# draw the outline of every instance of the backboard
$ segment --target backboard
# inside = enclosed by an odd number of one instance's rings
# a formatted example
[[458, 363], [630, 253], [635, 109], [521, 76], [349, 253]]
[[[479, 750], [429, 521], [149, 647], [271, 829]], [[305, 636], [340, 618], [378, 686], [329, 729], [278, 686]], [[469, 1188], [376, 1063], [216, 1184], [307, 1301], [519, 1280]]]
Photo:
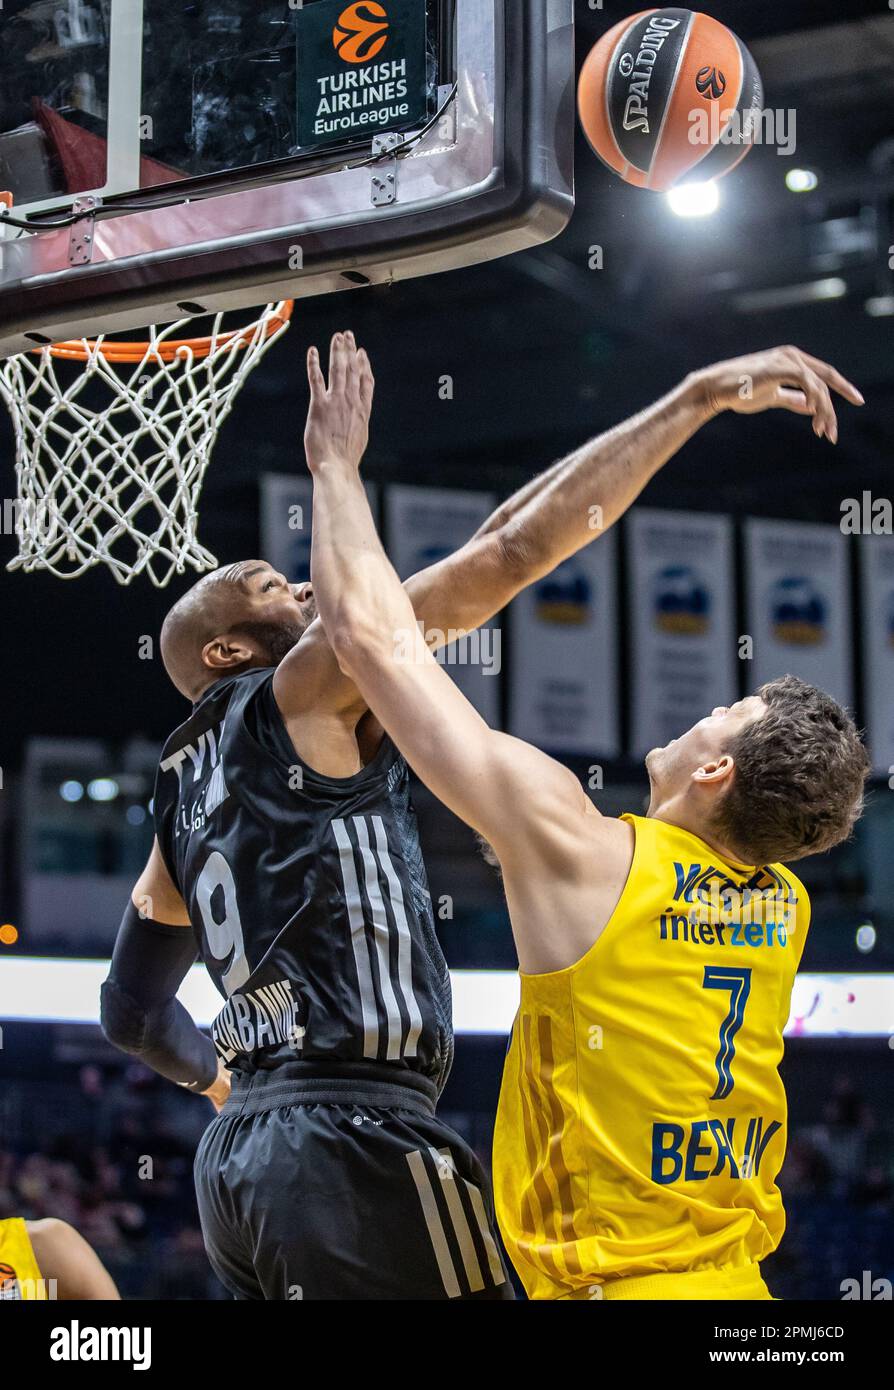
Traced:
[[0, 92], [0, 186], [14, 195], [13, 216], [28, 227], [0, 224], [0, 358], [61, 339], [129, 330], [199, 314], [432, 273], [524, 249], [559, 233], [573, 211], [573, 0], [214, 0], [5, 0], [1, 17], [4, 83]]

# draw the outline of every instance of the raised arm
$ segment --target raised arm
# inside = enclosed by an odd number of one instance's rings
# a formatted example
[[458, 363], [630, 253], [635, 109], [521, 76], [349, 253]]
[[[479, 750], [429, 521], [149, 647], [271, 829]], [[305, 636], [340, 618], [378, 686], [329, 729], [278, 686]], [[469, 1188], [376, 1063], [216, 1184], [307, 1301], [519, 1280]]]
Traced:
[[[492, 844], [502, 866], [520, 964], [528, 972], [561, 968], [579, 958], [593, 942], [593, 916], [602, 906], [607, 921], [630, 863], [630, 829], [619, 821], [602, 820], [569, 770], [532, 747], [489, 728], [434, 659], [417, 625], [414, 610], [381, 546], [357, 472], [372, 397], [372, 378], [366, 358], [343, 346], [334, 350], [330, 390], [326, 389], [315, 354], [310, 363], [313, 398], [307, 443], [314, 484], [313, 574], [322, 619], [337, 659], [417, 773], [444, 803]], [[604, 888], [591, 883], [594, 855], [604, 874]]]
[[[589, 923], [594, 915], [592, 864], [597, 861], [611, 885], [602, 916], [606, 921], [622, 887], [632, 850], [628, 826], [599, 817], [570, 771], [528, 745], [491, 730], [435, 662], [417, 625], [414, 608], [383, 551], [359, 476], [373, 400], [374, 382], [367, 356], [339, 334], [333, 343], [328, 387], [315, 348], [308, 357], [312, 400], [306, 437], [308, 463], [314, 478], [313, 578], [322, 622], [339, 663], [420, 777], [447, 806], [489, 840], [502, 864], [522, 969], [558, 969], [578, 958], [591, 942]], [[747, 377], [750, 388], [742, 397], [754, 411], [776, 405], [814, 416], [816, 430], [834, 437], [835, 429], [823, 403], [829, 387], [818, 388], [789, 358], [778, 361], [747, 359], [728, 365], [715, 381], [714, 390], [742, 390]], [[559, 489], [554, 562], [586, 543], [579, 515], [581, 492], [571, 506]], [[622, 452], [617, 455], [618, 499], [628, 495]], [[562, 924], [573, 917], [582, 936], [572, 941]], [[555, 941], [540, 941], [544, 923]], [[584, 910], [563, 912], [566, 903]]]
[[[504, 809], [521, 781], [529, 787], [536, 778], [541, 811], [552, 795], [572, 796], [579, 811], [587, 800], [573, 775], [538, 751], [490, 729], [435, 661], [422, 635], [410, 597], [403, 588], [381, 545], [359, 475], [373, 393], [373, 380], [368, 358], [345, 339], [334, 343], [328, 390], [314, 349], [308, 362], [312, 396], [306, 444], [309, 464], [314, 477], [313, 576], [322, 622], [337, 658], [413, 766], [440, 799], [491, 842], [502, 859], [511, 848]], [[520, 819], [512, 825], [511, 842], [518, 842]]]
[[539, 797], [549, 799], [551, 791], [574, 792], [582, 805], [584, 794], [573, 775], [529, 746], [491, 730], [439, 666], [423, 638], [412, 605], [379, 541], [362, 484], [345, 461], [330, 458], [314, 463], [315, 494], [312, 569], [322, 622], [341, 668], [355, 682], [362, 695], [422, 779], [449, 808], [490, 841], [502, 862], [505, 852], [520, 841], [521, 821], [514, 818], [510, 829], [505, 812], [508, 803], [514, 805], [518, 784], [538, 786]]
[[[747, 415], [778, 407], [811, 417], [816, 435], [837, 443], [838, 427], [832, 392], [857, 405], [864, 403], [860, 392], [830, 365], [789, 346], [716, 364], [688, 376], [674, 391], [632, 418], [588, 442], [536, 478], [501, 505], [465, 547], [407, 581], [406, 590], [431, 647], [442, 633], [473, 631], [503, 609], [514, 597], [611, 528], [638, 498], [651, 480], [707, 422], [726, 410]], [[354, 346], [353, 335], [336, 335], [332, 345]]]
[[[639, 496], [650, 480], [703, 424], [725, 409], [747, 414], [778, 407], [812, 417], [815, 433], [836, 442], [838, 428], [831, 392], [836, 391], [853, 404], [862, 404], [861, 394], [832, 367], [793, 348], [780, 348], [709, 367], [688, 377], [675, 391], [632, 419], [588, 443], [529, 484], [500, 507], [468, 545], [406, 582], [406, 592], [431, 649], [448, 635], [473, 631], [503, 609], [514, 597], [609, 529]], [[323, 754], [333, 713], [357, 722], [365, 706], [352, 681], [338, 667], [324, 632], [314, 627], [283, 663], [276, 677], [275, 693], [298, 751], [310, 760]], [[333, 338], [333, 355], [356, 348], [351, 334]]]
[[689, 376], [674, 391], [633, 418], [590, 441], [523, 488], [498, 509], [468, 546], [408, 583], [407, 589], [426, 631], [471, 630], [505, 607], [516, 595], [603, 534], [623, 516], [653, 478], [703, 425], [721, 412], [752, 413], [779, 407], [812, 417], [815, 434], [837, 443], [838, 425], [831, 393], [836, 391], [853, 404], [863, 404], [863, 396], [830, 365], [788, 346], [717, 364]]

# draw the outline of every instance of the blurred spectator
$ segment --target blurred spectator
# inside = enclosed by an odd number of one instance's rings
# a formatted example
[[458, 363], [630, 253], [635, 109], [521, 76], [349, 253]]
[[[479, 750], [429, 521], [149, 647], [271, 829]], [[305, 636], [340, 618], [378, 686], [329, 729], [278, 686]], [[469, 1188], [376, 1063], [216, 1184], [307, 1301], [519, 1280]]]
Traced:
[[[15, 1126], [6, 1125], [5, 1147], [0, 1150], [0, 1217], [23, 1216], [31, 1220], [51, 1215], [71, 1223], [98, 1252], [127, 1298], [209, 1299], [225, 1296], [207, 1265], [196, 1211], [192, 1178], [192, 1161], [196, 1140], [210, 1117], [210, 1110], [158, 1083], [141, 1068], [132, 1067], [107, 1079], [100, 1068], [88, 1065], [77, 1072], [76, 1128], [67, 1114], [65, 1127], [56, 1129], [40, 1153], [15, 1144]], [[41, 1083], [4, 1082], [6, 1096], [20, 1086], [32, 1103], [21, 1107], [23, 1114], [40, 1104]], [[187, 1117], [187, 1123], [178, 1126], [176, 1114]]]
[[[218, 1299], [226, 1296], [207, 1265], [196, 1210], [191, 1168], [195, 1146], [210, 1116], [210, 1107], [159, 1081], [140, 1066], [102, 1068], [89, 1065], [65, 1078], [42, 1081], [4, 1081], [3, 1095], [7, 1113], [0, 1153], [0, 1218], [18, 1215], [33, 1219], [53, 1215], [69, 1222], [93, 1245], [126, 1298]], [[775, 1296], [788, 1299], [824, 1299], [840, 1297], [840, 1281], [867, 1270], [889, 1278], [894, 1235], [894, 1133], [847, 1076], [835, 1083], [817, 1124], [795, 1126], [780, 1181], [789, 1217], [788, 1234], [765, 1270]], [[467, 1135], [485, 1163], [489, 1155], [493, 1114], [481, 1107], [445, 1116]]]

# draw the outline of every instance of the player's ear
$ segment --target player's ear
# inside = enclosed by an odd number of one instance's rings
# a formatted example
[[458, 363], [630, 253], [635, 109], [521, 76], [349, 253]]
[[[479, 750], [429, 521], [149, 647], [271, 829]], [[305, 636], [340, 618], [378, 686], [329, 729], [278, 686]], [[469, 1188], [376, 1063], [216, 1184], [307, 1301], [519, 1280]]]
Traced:
[[700, 765], [692, 774], [692, 780], [699, 785], [724, 784], [731, 778], [735, 766], [734, 759], [728, 754], [723, 754]]
[[213, 671], [224, 672], [242, 667], [254, 660], [255, 653], [245, 642], [233, 637], [217, 637], [205, 645], [202, 652], [202, 658], [206, 667]]

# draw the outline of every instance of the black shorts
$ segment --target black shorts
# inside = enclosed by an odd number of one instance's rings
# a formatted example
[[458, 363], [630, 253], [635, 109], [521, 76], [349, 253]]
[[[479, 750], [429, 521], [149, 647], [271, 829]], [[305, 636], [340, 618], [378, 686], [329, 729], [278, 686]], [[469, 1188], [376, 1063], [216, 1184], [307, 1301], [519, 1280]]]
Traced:
[[393, 1080], [296, 1076], [285, 1067], [252, 1076], [234, 1074], [232, 1096], [201, 1139], [195, 1162], [196, 1188], [206, 1250], [215, 1273], [236, 1298], [259, 1300], [340, 1299], [508, 1300], [515, 1297], [498, 1248], [488, 1181], [477, 1158], [463, 1140], [435, 1117], [434, 1088], [422, 1077], [395, 1084]]

